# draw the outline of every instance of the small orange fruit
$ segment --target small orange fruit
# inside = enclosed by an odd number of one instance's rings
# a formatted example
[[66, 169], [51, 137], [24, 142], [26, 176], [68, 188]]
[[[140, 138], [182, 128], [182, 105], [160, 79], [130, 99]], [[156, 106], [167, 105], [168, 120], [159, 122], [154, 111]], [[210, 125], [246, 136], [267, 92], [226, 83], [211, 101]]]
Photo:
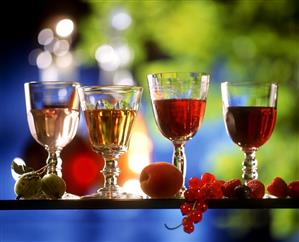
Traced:
[[169, 163], [165, 162], [155, 162], [145, 167], [142, 171], [139, 178], [142, 189], [144, 193], [153, 198], [169, 198], [174, 197], [178, 193], [182, 186], [183, 182], [183, 177], [181, 172], [173, 165]]

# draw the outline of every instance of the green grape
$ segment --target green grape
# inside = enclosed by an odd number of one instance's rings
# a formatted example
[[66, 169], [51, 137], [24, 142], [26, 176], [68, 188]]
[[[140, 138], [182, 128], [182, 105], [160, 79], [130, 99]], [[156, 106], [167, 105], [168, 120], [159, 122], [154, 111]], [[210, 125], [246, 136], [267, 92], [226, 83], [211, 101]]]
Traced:
[[41, 191], [41, 179], [39, 175], [37, 173], [33, 172], [29, 172], [22, 175], [20, 177], [16, 182], [14, 188], [14, 190], [17, 196], [20, 197], [27, 198], [31, 198], [33, 197]]
[[41, 188], [43, 192], [47, 195], [52, 198], [61, 198], [64, 193], [65, 193], [66, 189], [66, 185], [64, 180], [60, 177], [54, 174], [46, 174], [41, 180]]

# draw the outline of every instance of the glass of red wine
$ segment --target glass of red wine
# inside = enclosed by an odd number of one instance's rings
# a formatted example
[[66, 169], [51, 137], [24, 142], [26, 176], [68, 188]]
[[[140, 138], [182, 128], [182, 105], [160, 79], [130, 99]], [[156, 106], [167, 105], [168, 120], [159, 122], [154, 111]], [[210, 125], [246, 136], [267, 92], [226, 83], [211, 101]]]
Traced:
[[268, 141], [273, 131], [275, 125], [277, 112], [277, 104], [278, 86], [274, 83], [245, 83], [223, 82], [221, 85], [223, 112], [225, 126], [228, 133], [233, 142], [239, 146], [244, 153], [245, 157], [242, 170], [243, 172], [242, 177], [246, 185], [249, 180], [258, 179], [257, 164], [255, 156], [256, 151], [264, 144]]
[[[208, 92], [210, 76], [208, 74], [193, 72], [169, 72], [163, 73], [149, 74], [147, 77], [150, 94], [155, 120], [158, 127], [163, 136], [164, 136], [172, 142], [174, 147], [173, 153], [172, 162], [182, 173], [185, 183], [186, 167], [186, 160], [184, 147], [187, 141], [191, 139], [196, 134], [202, 123], [205, 111], [206, 103]], [[182, 191], [185, 189], [184, 182], [183, 184]]]

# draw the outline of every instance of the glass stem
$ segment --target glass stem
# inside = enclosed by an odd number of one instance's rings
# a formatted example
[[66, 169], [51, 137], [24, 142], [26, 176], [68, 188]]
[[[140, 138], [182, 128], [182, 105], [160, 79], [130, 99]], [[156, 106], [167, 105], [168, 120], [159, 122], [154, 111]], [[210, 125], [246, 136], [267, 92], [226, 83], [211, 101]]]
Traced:
[[177, 167], [180, 172], [181, 170], [181, 172], [183, 176], [183, 189], [185, 188], [185, 184], [186, 168], [186, 159], [185, 152], [184, 143], [174, 143], [174, 148], [172, 162], [173, 160], [173, 165]]
[[105, 164], [103, 170], [101, 171], [104, 177], [104, 187], [99, 190], [113, 193], [111, 192], [118, 190], [117, 179], [120, 173], [120, 170], [118, 166], [118, 157], [114, 157], [109, 159], [104, 158], [105, 160]]
[[245, 155], [245, 159], [242, 164], [243, 165], [242, 172], [243, 170], [243, 174], [242, 177], [245, 182], [246, 185], [249, 180], [257, 179], [258, 177], [257, 167], [257, 163], [258, 163], [255, 157], [256, 149], [243, 149], [244, 155]]
[[48, 150], [48, 154], [47, 163], [48, 167], [47, 168], [47, 174], [54, 174], [60, 176], [58, 177], [62, 177], [62, 160], [60, 156], [61, 151], [60, 150], [56, 150], [52, 151], [53, 150]]

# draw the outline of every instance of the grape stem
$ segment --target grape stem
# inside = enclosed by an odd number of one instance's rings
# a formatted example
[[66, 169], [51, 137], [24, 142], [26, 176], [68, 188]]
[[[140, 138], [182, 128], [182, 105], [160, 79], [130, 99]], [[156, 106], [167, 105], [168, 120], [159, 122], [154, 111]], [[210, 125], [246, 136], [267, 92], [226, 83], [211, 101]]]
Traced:
[[182, 223], [174, 227], [170, 227], [166, 224], [164, 224], [165, 228], [169, 230], [173, 230], [177, 229], [182, 226]]
[[35, 171], [38, 175], [39, 175], [43, 174], [46, 170], [48, 168], [49, 164], [46, 164], [46, 165], [39, 169]]
[[193, 203], [192, 210], [196, 210], [195, 209], [197, 203], [197, 200]]

